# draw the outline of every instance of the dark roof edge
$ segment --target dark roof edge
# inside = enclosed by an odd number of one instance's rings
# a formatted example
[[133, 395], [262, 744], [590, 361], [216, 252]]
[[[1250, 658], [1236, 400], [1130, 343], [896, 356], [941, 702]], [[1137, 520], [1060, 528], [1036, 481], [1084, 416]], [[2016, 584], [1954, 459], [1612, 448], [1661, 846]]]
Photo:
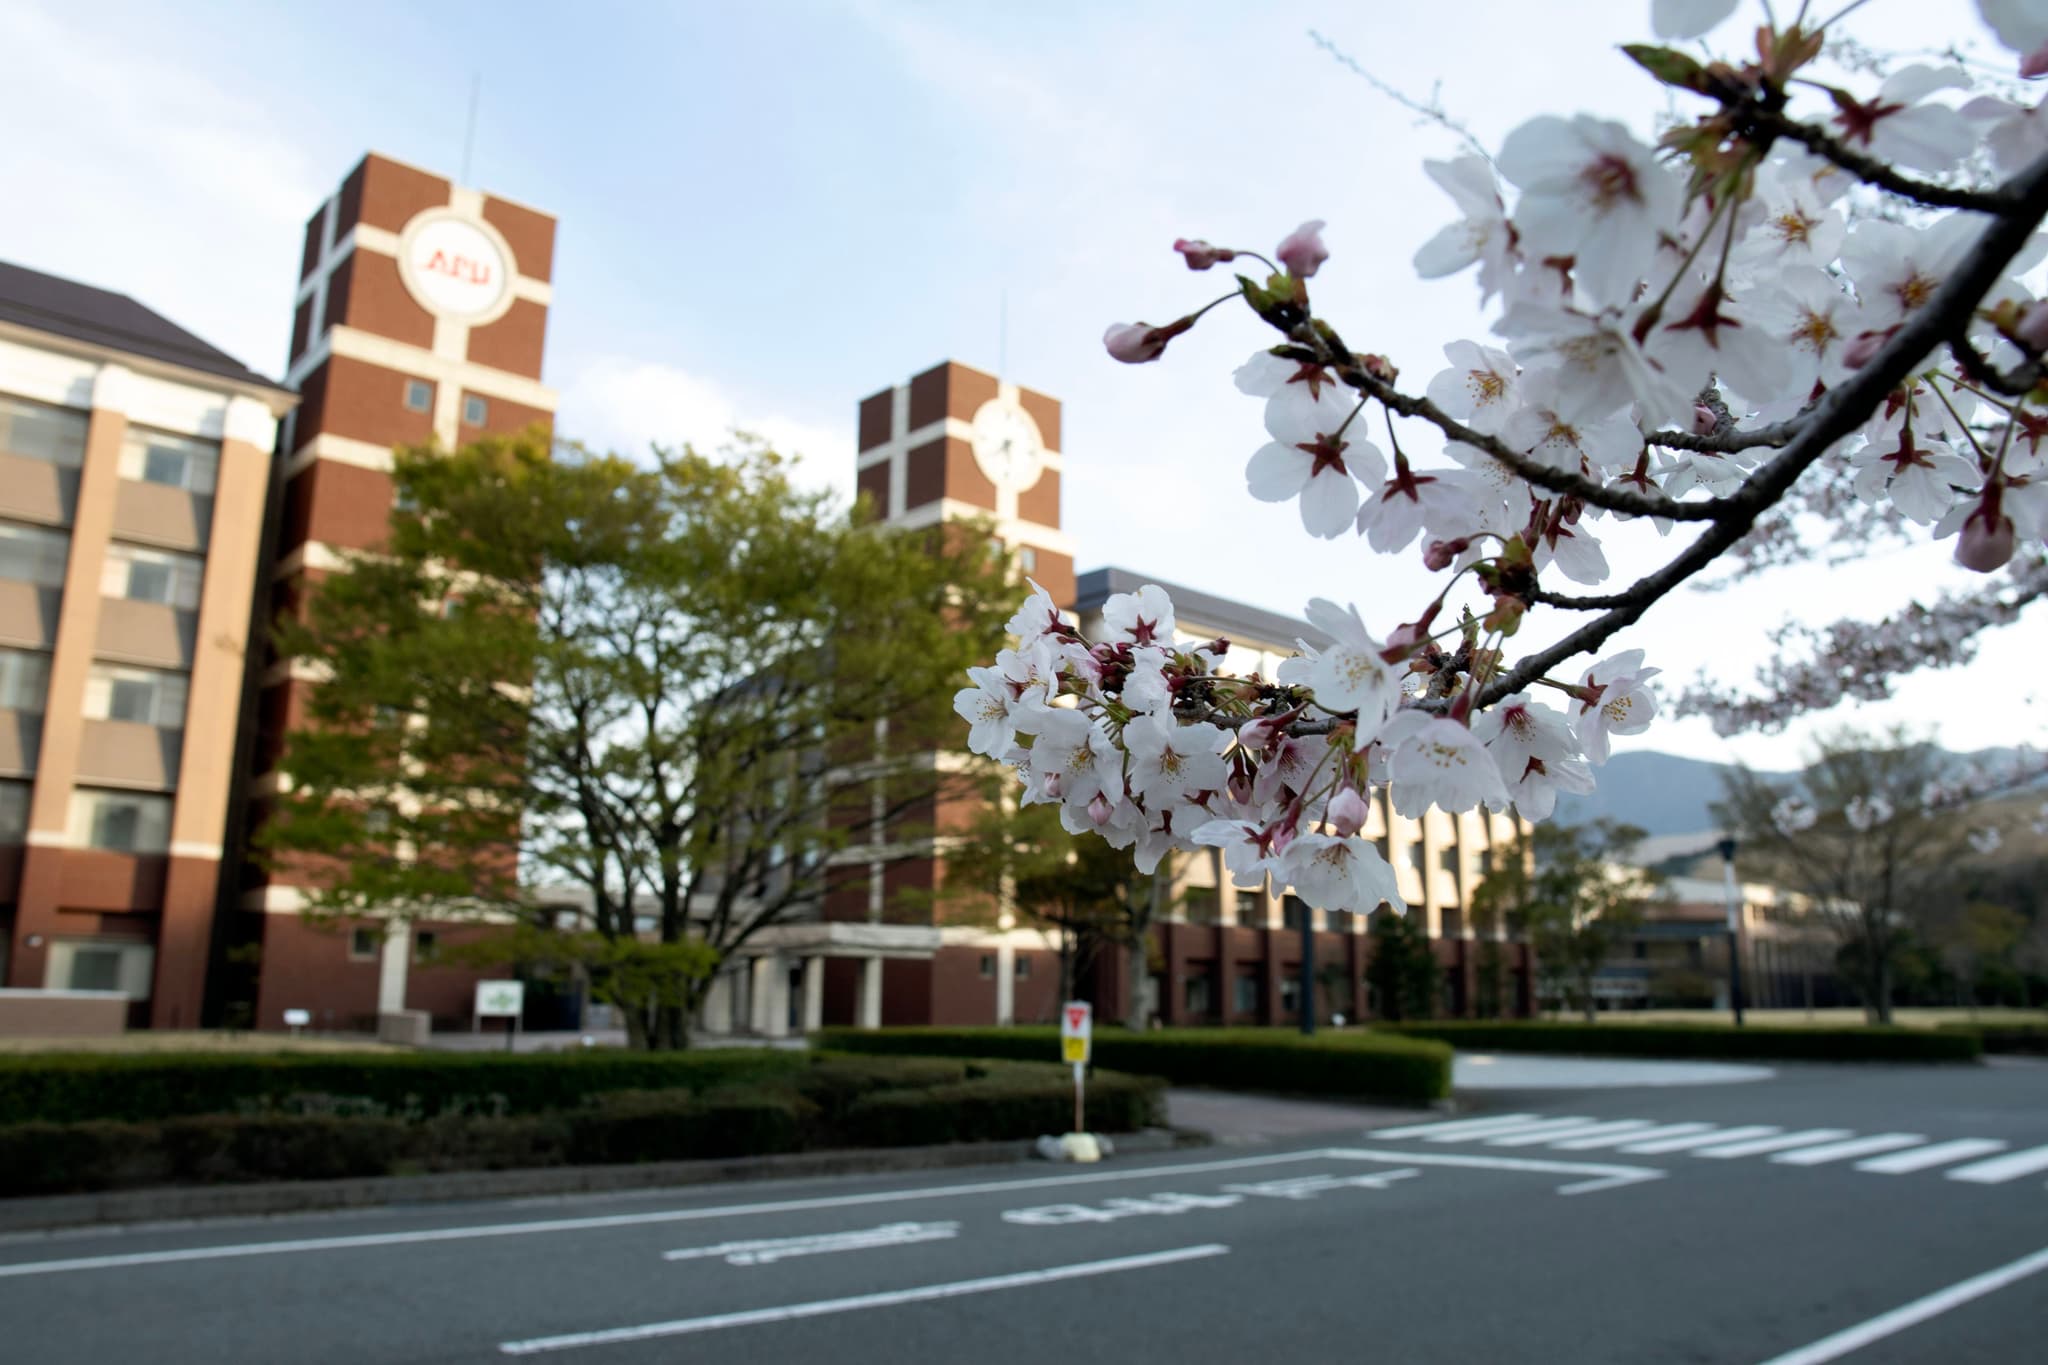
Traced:
[[1097, 610], [1111, 595], [1134, 592], [1148, 583], [1164, 589], [1175, 604], [1177, 618], [1215, 627], [1234, 642], [1241, 638], [1290, 648], [1299, 640], [1319, 648], [1329, 644], [1328, 637], [1300, 619], [1167, 582], [1156, 577], [1113, 566], [1091, 570], [1076, 576], [1076, 598], [1071, 608], [1077, 612]]

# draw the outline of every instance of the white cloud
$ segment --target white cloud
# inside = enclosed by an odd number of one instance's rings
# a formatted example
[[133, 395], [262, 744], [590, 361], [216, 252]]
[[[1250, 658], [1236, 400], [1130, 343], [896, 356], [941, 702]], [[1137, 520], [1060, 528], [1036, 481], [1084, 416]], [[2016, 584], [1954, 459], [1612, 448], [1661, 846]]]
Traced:
[[692, 445], [702, 451], [714, 451], [727, 444], [736, 430], [760, 437], [781, 454], [799, 457], [798, 481], [810, 487], [827, 487], [851, 497], [855, 454], [851, 426], [828, 427], [790, 417], [668, 363], [599, 356], [583, 364], [564, 388], [557, 421], [562, 434], [589, 445], [637, 456], [656, 446]]

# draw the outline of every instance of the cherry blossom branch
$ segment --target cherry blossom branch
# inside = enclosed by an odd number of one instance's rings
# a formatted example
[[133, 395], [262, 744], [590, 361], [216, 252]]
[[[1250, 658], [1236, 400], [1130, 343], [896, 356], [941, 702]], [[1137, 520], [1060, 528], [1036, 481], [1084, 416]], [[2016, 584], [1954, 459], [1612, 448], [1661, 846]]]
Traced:
[[1926, 206], [1966, 209], [1996, 215], [2010, 214], [2023, 208], [2025, 196], [2015, 193], [2012, 182], [1996, 190], [1984, 191], [1944, 185], [1905, 175], [1885, 162], [1859, 151], [1821, 128], [1744, 99], [1716, 92], [1715, 96], [1741, 122], [1746, 136], [1751, 129], [1767, 134], [1760, 145], [1767, 146], [1771, 137], [1782, 137], [1798, 143], [1865, 182]]
[[1803, 419], [1803, 415], [1767, 426], [1746, 430], [1733, 430], [1704, 435], [1674, 430], [1660, 430], [1646, 433], [1644, 439], [1650, 445], [1699, 453], [1724, 454], [1762, 447], [1783, 447], [1796, 434]]
[[1948, 346], [1959, 367], [1973, 380], [1984, 387], [2009, 397], [2018, 397], [2028, 394], [2042, 381], [2042, 366], [2039, 357], [2031, 358], [2011, 371], [2001, 371], [1971, 343], [1962, 329], [1949, 338]]
[[2001, 190], [2019, 208], [1990, 224], [1962, 263], [1868, 364], [1823, 396], [1806, 417], [1797, 436], [1728, 498], [1715, 500], [1732, 509], [1666, 565], [1615, 596], [1622, 600], [1604, 615], [1526, 659], [1479, 695], [1480, 708], [1522, 689], [1564, 661], [1598, 649], [1607, 639], [1638, 620], [1652, 605], [1727, 551], [1835, 442], [1851, 434], [1883, 400], [1970, 312], [2003, 275], [2007, 265], [2027, 244], [2048, 209], [2048, 155], [2043, 155]]

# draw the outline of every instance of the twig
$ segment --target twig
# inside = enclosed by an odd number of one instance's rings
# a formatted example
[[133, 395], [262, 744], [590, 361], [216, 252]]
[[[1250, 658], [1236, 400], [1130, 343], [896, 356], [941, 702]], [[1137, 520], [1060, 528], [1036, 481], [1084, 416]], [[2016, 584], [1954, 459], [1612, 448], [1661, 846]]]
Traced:
[[2030, 393], [2042, 380], [2042, 366], [2039, 357], [2031, 358], [2011, 371], [2001, 371], [1970, 342], [1962, 330], [1958, 330], [1948, 341], [1949, 349], [1961, 369], [1973, 380], [1985, 387], [2010, 397], [2018, 397]]
[[1928, 206], [1967, 209], [1990, 214], [2006, 214], [2021, 208], [2021, 197], [2013, 192], [2015, 181], [1990, 192], [1943, 185], [1902, 174], [1887, 163], [1858, 150], [1823, 129], [1749, 101], [1721, 95], [1721, 102], [1746, 128], [1795, 141], [1862, 180], [1908, 200]]
[[1492, 166], [1494, 162], [1484, 145], [1461, 123], [1451, 118], [1438, 101], [1434, 92], [1429, 103], [1425, 104], [1405, 94], [1374, 75], [1357, 61], [1313, 28], [1307, 33], [1312, 41], [1340, 64], [1354, 73], [1385, 97], [1454, 134], [1472, 151]]

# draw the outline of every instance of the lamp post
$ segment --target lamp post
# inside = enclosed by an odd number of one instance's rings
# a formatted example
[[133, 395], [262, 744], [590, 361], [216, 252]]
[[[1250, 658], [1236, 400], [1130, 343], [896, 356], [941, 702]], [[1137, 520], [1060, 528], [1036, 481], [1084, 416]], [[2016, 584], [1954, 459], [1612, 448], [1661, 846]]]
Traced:
[[1299, 1010], [1300, 1032], [1306, 1036], [1312, 1036], [1316, 1029], [1314, 988], [1315, 980], [1313, 917], [1314, 911], [1305, 900], [1297, 899], [1300, 919]]
[[1724, 876], [1730, 956], [1729, 961], [1731, 1000], [1735, 1027], [1743, 1027], [1744, 1013], [1740, 958], [1741, 954], [1740, 900], [1735, 871], [1736, 840], [1731, 836], [1718, 841], [1718, 849], [1724, 861]]

